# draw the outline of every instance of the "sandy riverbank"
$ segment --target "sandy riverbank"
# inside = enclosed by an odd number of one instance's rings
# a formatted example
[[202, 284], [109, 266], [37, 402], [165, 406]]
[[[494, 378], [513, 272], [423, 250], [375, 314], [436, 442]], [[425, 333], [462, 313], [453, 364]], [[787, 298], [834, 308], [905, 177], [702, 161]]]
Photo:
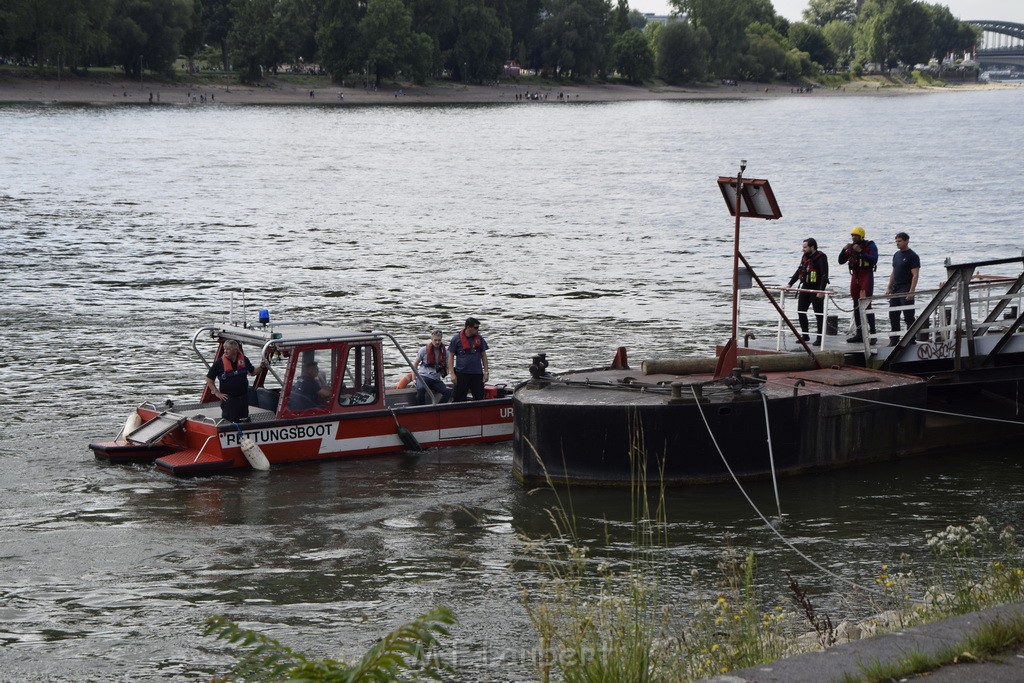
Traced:
[[325, 104], [348, 105], [373, 104], [439, 104], [519, 102], [526, 93], [539, 93], [540, 101], [549, 103], [572, 102], [710, 99], [749, 99], [786, 96], [803, 97], [877, 95], [890, 96], [941, 91], [996, 89], [1009, 86], [973, 83], [942, 88], [894, 87], [871, 81], [853, 82], [840, 89], [815, 88], [811, 93], [801, 93], [785, 84], [762, 84], [741, 82], [734, 86], [719, 85], [671, 86], [634, 86], [615, 84], [553, 85], [506, 83], [496, 86], [484, 86], [444, 83], [423, 86], [391, 84], [375, 91], [361, 87], [304, 86], [282, 81], [271, 81], [262, 86], [180, 84], [171, 82], [137, 81], [101, 76], [55, 78], [0, 73], [0, 103], [84, 103], [99, 104], [132, 103], [177, 104], [188, 103], [239, 104]]

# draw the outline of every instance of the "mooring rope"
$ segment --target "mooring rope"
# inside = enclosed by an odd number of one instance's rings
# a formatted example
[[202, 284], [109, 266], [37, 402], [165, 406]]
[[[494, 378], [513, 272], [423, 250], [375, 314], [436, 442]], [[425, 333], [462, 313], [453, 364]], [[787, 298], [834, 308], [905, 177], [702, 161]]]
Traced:
[[[816, 561], [799, 549], [776, 529], [756, 505], [745, 490], [726, 459], [715, 437], [708, 421], [700, 404], [699, 398], [691, 386], [697, 406], [710, 438], [727, 470], [743, 496], [757, 515], [779, 539], [785, 545], [803, 559], [823, 573], [851, 586], [857, 589], [887, 597], [889, 595], [884, 591], [859, 584], [857, 582], [837, 574]], [[912, 602], [922, 603], [925, 601], [911, 598]]]
[[[933, 414], [957, 418], [968, 418], [983, 421], [1007, 424], [1024, 427], [1024, 421], [1018, 420], [1012, 420], [938, 410], [915, 406], [904, 405], [895, 403], [875, 400], [853, 395], [827, 391], [822, 389], [815, 388], [817, 393], [829, 396], [837, 396], [863, 402], [889, 407], [900, 408]], [[768, 380], [768, 383], [788, 389], [794, 388], [792, 386], [781, 382]]]
[[764, 407], [766, 429], [769, 458], [771, 469], [772, 479], [777, 507], [778, 514], [780, 518], [782, 517], [781, 506], [778, 489], [771, 434], [767, 399], [764, 392], [759, 391]]

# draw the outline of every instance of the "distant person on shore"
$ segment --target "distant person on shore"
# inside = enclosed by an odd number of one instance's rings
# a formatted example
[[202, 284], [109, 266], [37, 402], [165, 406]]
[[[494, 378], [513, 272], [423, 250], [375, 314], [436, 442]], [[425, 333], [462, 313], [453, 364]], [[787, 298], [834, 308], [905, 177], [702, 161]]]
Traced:
[[[212, 365], [206, 376], [206, 383], [209, 390], [214, 397], [221, 401], [222, 418], [232, 422], [249, 421], [248, 401], [249, 386], [247, 376], [255, 374], [255, 369], [251, 362], [243, 355], [239, 343], [234, 340], [226, 340], [223, 345], [222, 355]], [[219, 380], [220, 390], [218, 391], [214, 383], [215, 379]]]
[[[873, 296], [874, 272], [877, 265], [878, 251], [874, 241], [867, 240], [864, 228], [857, 226], [851, 229], [851, 242], [846, 245], [838, 256], [838, 264], [848, 264], [851, 275], [850, 292], [854, 305], [855, 334], [846, 340], [850, 343], [864, 343], [860, 309], [862, 299]], [[876, 326], [874, 313], [867, 313], [871, 344], [875, 343]], [[870, 310], [870, 302], [867, 302], [865, 311]]]
[[455, 384], [453, 402], [465, 401], [468, 393], [472, 392], [473, 400], [480, 400], [484, 398], [484, 385], [489, 376], [489, 364], [486, 352], [489, 346], [479, 332], [480, 322], [472, 316], [466, 319], [464, 328], [451, 339], [448, 350], [448, 370]]
[[416, 384], [416, 404], [425, 405], [433, 403], [428, 396], [428, 391], [441, 393], [440, 403], [446, 403], [450, 401], [452, 393], [443, 379], [448, 373], [448, 353], [443, 342], [443, 335], [441, 330], [434, 330], [431, 335], [430, 343], [420, 349], [412, 366], [417, 372], [419, 379]]
[[[895, 241], [897, 249], [892, 258], [892, 271], [884, 294], [890, 297], [890, 308], [895, 307], [913, 305], [919, 277], [920, 265], [920, 258], [909, 246], [909, 235], [904, 232], [900, 232], [895, 235]], [[891, 329], [894, 334], [890, 336], [890, 346], [898, 343], [900, 335], [895, 334], [901, 330], [900, 320], [901, 312], [909, 330], [915, 319], [915, 313], [914, 308], [902, 310], [889, 310]]]
[[814, 346], [820, 344], [824, 317], [824, 290], [828, 283], [828, 260], [826, 255], [818, 250], [815, 238], [806, 238], [802, 244], [803, 254], [799, 265], [789, 281], [789, 288], [799, 281], [798, 313], [799, 323], [804, 341], [810, 341], [807, 309], [812, 306], [817, 322], [817, 336], [813, 342]]

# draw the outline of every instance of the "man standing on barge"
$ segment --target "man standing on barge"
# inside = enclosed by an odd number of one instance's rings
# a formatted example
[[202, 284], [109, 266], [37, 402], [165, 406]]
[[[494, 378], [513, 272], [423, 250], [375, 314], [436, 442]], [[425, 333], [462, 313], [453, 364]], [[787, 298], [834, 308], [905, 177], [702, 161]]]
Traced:
[[[909, 246], [909, 235], [904, 232], [898, 232], [895, 237], [895, 241], [897, 248], [892, 260], [892, 271], [884, 294], [890, 297], [890, 307], [913, 306], [920, 269], [920, 258]], [[900, 310], [890, 310], [889, 314], [892, 333], [900, 332]], [[902, 311], [908, 330], [915, 320], [915, 310], [911, 308]], [[898, 343], [900, 334], [892, 334], [890, 338], [890, 343], [893, 347]]]
[[799, 281], [801, 290], [798, 297], [798, 318], [804, 341], [810, 341], [807, 309], [812, 306], [817, 322], [817, 337], [812, 345], [820, 345], [824, 314], [824, 290], [828, 283], [828, 265], [827, 256], [818, 250], [815, 238], [808, 238], [803, 241], [802, 247], [803, 255], [799, 265], [789, 282], [789, 288]]
[[[850, 293], [855, 305], [855, 334], [846, 340], [850, 343], [863, 343], [863, 331], [861, 327], [861, 300], [873, 296], [873, 277], [878, 258], [877, 247], [873, 241], [867, 240], [864, 228], [857, 226], [851, 229], [852, 241], [845, 246], [838, 256], [838, 264], [848, 264], [851, 275]], [[876, 326], [874, 313], [867, 313], [867, 319], [870, 335], [870, 343], [875, 343]], [[870, 310], [870, 302], [867, 302], [865, 311]]]
[[483, 400], [485, 383], [489, 376], [489, 364], [486, 352], [488, 348], [488, 344], [479, 333], [480, 322], [472, 316], [466, 319], [464, 329], [452, 337], [448, 350], [448, 370], [455, 383], [455, 388], [452, 402], [461, 402], [466, 400], [467, 394], [471, 392], [474, 400]]

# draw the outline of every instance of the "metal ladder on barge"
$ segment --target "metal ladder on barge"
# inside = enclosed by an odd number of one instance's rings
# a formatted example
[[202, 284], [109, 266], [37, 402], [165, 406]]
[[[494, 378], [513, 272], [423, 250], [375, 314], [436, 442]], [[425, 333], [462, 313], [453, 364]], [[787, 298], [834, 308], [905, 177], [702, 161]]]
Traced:
[[[1000, 355], [1021, 331], [1024, 320], [1024, 305], [1011, 306], [1011, 301], [1021, 298], [1021, 291], [1024, 286], [1024, 255], [1017, 257], [953, 265], [946, 261], [947, 279], [931, 301], [926, 305], [879, 366], [880, 370], [892, 370], [899, 364], [901, 371], [913, 373], [912, 364], [902, 360], [903, 351], [916, 341], [918, 333], [927, 329], [933, 316], [939, 312], [950, 317], [953, 354], [949, 370], [939, 373], [955, 380], [962, 375], [973, 375], [974, 379], [992, 372]], [[990, 293], [984, 297], [972, 297], [972, 280], [979, 269], [1020, 263], [1022, 269], [1019, 275], [992, 280], [986, 285], [989, 289], [998, 282], [1007, 285], [1004, 293]], [[979, 353], [977, 338], [987, 335], [997, 327], [999, 336], [986, 354]], [[1002, 376], [1024, 377], [1024, 364], [999, 367]], [[981, 322], [975, 322], [974, 306], [996, 301]], [[954, 301], [952, 305], [947, 301], [951, 297]]]

